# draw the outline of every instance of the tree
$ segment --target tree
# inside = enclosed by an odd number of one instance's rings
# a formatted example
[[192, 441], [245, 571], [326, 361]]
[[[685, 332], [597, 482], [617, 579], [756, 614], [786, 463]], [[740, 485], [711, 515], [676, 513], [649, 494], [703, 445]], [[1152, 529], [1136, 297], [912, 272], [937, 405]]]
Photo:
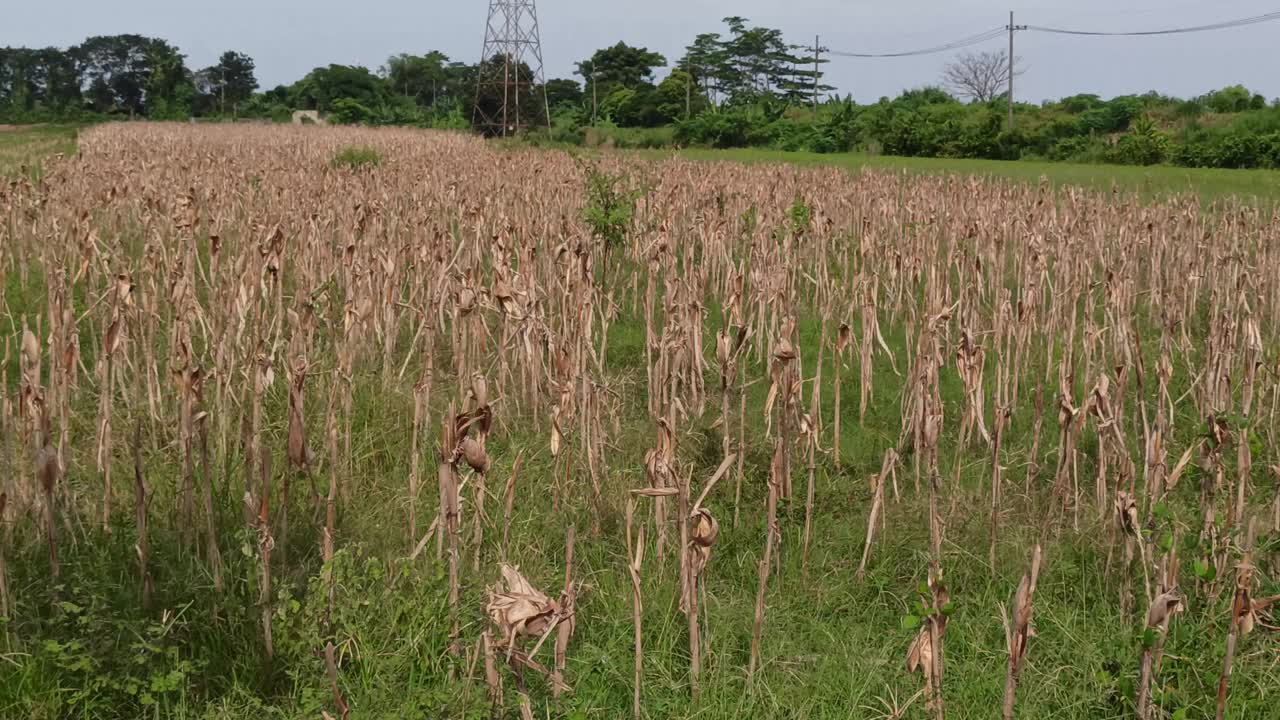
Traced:
[[437, 98], [436, 102], [437, 110], [443, 110], [442, 103], [447, 103], [450, 108], [461, 111], [465, 108], [469, 109], [476, 97], [479, 66], [460, 62], [450, 62], [444, 69], [444, 85]]
[[435, 106], [447, 84], [449, 57], [439, 51], [431, 51], [421, 56], [402, 53], [388, 58], [387, 63], [380, 69], [380, 73], [387, 81], [393, 91], [412, 98], [420, 106]]
[[814, 48], [801, 45], [792, 45], [789, 50], [806, 53], [802, 56], [789, 57], [794, 63], [789, 72], [774, 83], [776, 92], [786, 102], [798, 104], [810, 104], [816, 96], [833, 91], [835, 87], [822, 82], [825, 73], [821, 70], [821, 66], [829, 63], [830, 59], [814, 56]]
[[1250, 109], [1252, 95], [1250, 91], [1242, 85], [1234, 85], [1210, 93], [1203, 98], [1205, 105], [1212, 111], [1218, 113], [1231, 113], [1240, 112]]
[[[1006, 91], [1009, 80], [1010, 65], [1008, 53], [1002, 50], [997, 52], [963, 53], [954, 61], [946, 65], [943, 72], [943, 81], [961, 96], [980, 102], [986, 102], [1001, 96]], [[1013, 60], [1014, 76], [1019, 76], [1023, 73], [1018, 68], [1021, 59], [1015, 56]]]
[[[79, 72], [80, 87], [87, 87], [91, 109], [100, 112], [126, 112], [130, 114], [147, 114], [149, 104], [158, 103], [170, 109], [183, 105], [189, 107], [194, 91], [191, 84], [191, 75], [184, 65], [185, 58], [176, 48], [164, 40], [132, 34], [92, 37], [68, 51], [75, 59]], [[160, 77], [153, 77], [158, 69]]]
[[598, 94], [603, 95], [618, 88], [636, 89], [644, 85], [651, 85], [655, 68], [667, 66], [667, 60], [663, 55], [650, 51], [646, 48], [636, 48], [620, 42], [612, 47], [596, 51], [590, 59], [577, 63], [577, 74], [581, 75], [588, 83], [599, 83]]
[[553, 110], [562, 106], [579, 106], [583, 99], [584, 95], [581, 85], [574, 79], [553, 79], [546, 82], [547, 103]]
[[686, 48], [686, 54], [676, 66], [689, 74], [700, 91], [705, 97], [707, 102], [713, 105], [718, 104], [721, 94], [727, 90], [722, 81], [729, 71], [728, 57], [719, 33], [704, 33], [696, 36], [694, 42]]
[[387, 82], [364, 67], [332, 64], [326, 67], [315, 69], [291, 88], [290, 95], [291, 104], [301, 109], [313, 109], [328, 112], [336, 100], [345, 98], [355, 101], [367, 108], [377, 107], [386, 103], [392, 94]]
[[157, 119], [180, 120], [186, 119], [192, 114], [195, 98], [195, 91], [192, 75], [185, 65], [183, 56], [173, 47], [162, 41], [157, 41], [148, 48], [147, 61], [148, 70], [144, 87], [145, 109], [148, 116]]
[[255, 64], [252, 58], [245, 54], [234, 51], [227, 51], [220, 57], [219, 62], [198, 74], [197, 85], [202, 94], [207, 94], [216, 104], [220, 114], [225, 114], [228, 103], [234, 109], [241, 103], [246, 102], [259, 86], [255, 76]]
[[709, 101], [695, 88], [692, 75], [683, 69], [675, 69], [658, 86], [654, 96], [657, 113], [666, 123], [700, 114], [706, 107]]
[[0, 48], [0, 112], [17, 114], [40, 110], [62, 111], [74, 109], [80, 103], [81, 88], [75, 58], [70, 54], [57, 48], [50, 47], [41, 49], [13, 48]]
[[787, 44], [780, 30], [761, 27], [749, 27], [747, 18], [732, 16], [724, 19], [729, 31], [728, 40], [715, 33], [698, 35], [676, 67], [692, 76], [709, 104], [749, 105], [765, 98], [791, 103], [808, 102], [817, 82], [819, 93], [835, 89], [822, 83], [823, 71], [814, 68], [812, 48]]

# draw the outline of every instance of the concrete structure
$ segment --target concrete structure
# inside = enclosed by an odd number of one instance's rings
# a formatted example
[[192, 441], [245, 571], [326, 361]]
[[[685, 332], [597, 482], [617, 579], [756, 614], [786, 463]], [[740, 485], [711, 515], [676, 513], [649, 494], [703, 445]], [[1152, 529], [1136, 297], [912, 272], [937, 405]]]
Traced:
[[292, 124], [296, 125], [311, 124], [321, 125], [325, 124], [318, 111], [312, 110], [299, 110], [292, 113]]

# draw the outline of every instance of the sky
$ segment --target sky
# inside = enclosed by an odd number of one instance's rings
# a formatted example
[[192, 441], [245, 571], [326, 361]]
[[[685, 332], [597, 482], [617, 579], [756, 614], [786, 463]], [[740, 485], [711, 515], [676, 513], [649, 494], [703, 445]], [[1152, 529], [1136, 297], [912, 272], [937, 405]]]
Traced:
[[[818, 34], [824, 47], [849, 52], [881, 53], [930, 47], [1006, 25], [1011, 8], [1017, 23], [1087, 30], [1146, 30], [1230, 20], [1280, 10], [1280, 0], [1019, 0], [1000, 2], [985, 0], [731, 0], [651, 0], [626, 4], [600, 0], [537, 0], [547, 78], [572, 77], [575, 62], [619, 41], [663, 53], [674, 64], [697, 33], [722, 31], [724, 16], [741, 15], [756, 25], [781, 29], [789, 42], [810, 45]], [[481, 51], [489, 0], [217, 0], [44, 0], [12, 3], [0, 13], [0, 46], [71, 46], [92, 35], [135, 33], [164, 38], [180, 48], [192, 69], [212, 65], [223, 50], [234, 49], [253, 56], [262, 88], [295, 81], [315, 67], [332, 63], [363, 65], [376, 70], [392, 53], [440, 50], [455, 60], [475, 63]], [[1280, 21], [1227, 30], [1153, 38], [1090, 38], [1019, 32], [1014, 41], [1025, 72], [1018, 80], [1017, 98], [1035, 102], [1086, 92], [1109, 96], [1153, 90], [1185, 98], [1239, 82], [1271, 99], [1280, 95]], [[955, 53], [896, 59], [836, 58], [825, 67], [827, 82], [863, 103], [938, 82], [942, 68]], [[997, 51], [1008, 46], [1006, 35], [969, 49]]]

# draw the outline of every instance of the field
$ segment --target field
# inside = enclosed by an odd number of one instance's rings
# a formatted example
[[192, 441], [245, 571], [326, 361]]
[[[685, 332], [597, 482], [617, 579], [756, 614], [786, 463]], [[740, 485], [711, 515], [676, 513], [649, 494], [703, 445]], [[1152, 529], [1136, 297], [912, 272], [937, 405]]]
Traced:
[[48, 126], [0, 126], [0, 176], [24, 172], [28, 174], [40, 171], [46, 158], [60, 154], [67, 155], [74, 153], [77, 129], [67, 126], [46, 125]]
[[993, 177], [1034, 184], [1046, 180], [1057, 186], [1069, 186], [1109, 192], [1135, 193], [1146, 199], [1167, 198], [1181, 194], [1196, 194], [1206, 203], [1233, 198], [1246, 202], [1273, 206], [1280, 197], [1280, 172], [1272, 170], [1232, 170], [1167, 166], [1133, 166], [1052, 162], [900, 157], [857, 154], [823, 154], [755, 149], [716, 150], [702, 149], [687, 149], [678, 151], [643, 151], [649, 158], [673, 156], [694, 160], [747, 162], [783, 162], [791, 164], [841, 167], [853, 171], [868, 170], [902, 170], [925, 174], [951, 174]]
[[1257, 204], [1176, 198], [959, 175], [689, 159], [489, 147], [472, 136], [399, 130], [125, 123], [81, 131], [78, 151], [0, 186], [3, 365], [0, 405], [0, 718], [944, 718], [1194, 718], [1278, 718], [1280, 574], [1280, 222]]

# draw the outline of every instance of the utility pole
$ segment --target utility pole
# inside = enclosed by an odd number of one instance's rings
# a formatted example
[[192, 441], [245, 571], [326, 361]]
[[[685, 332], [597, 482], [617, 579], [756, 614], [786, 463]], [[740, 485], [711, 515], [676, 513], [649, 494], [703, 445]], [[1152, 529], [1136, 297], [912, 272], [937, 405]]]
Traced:
[[812, 100], [814, 119], [816, 123], [818, 113], [819, 76], [820, 54], [823, 49], [820, 44], [820, 36], [815, 34], [814, 57], [813, 86], [812, 93]]
[[1009, 31], [1008, 72], [1008, 94], [1007, 98], [1008, 108], [1008, 131], [1012, 132], [1014, 125], [1014, 18], [1014, 12], [1011, 10], [1009, 14], [1009, 23], [1008, 27]]
[[686, 105], [685, 120], [689, 119], [691, 114], [691, 97], [692, 75], [690, 70], [686, 69]]
[[592, 125], [594, 128], [597, 124], [598, 118], [598, 98], [597, 93], [598, 79], [598, 75], [594, 68], [591, 74], [593, 106], [592, 107]]
[[1008, 131], [1012, 132], [1014, 125], [1014, 83], [1015, 69], [1014, 46], [1014, 35], [1015, 31], [1028, 29], [1026, 25], [1019, 26], [1014, 24], [1014, 13], [1011, 9], [1009, 16], [1009, 22], [1008, 26], [1009, 36], [1008, 67], [1008, 94], [1007, 98], [1008, 106]]

